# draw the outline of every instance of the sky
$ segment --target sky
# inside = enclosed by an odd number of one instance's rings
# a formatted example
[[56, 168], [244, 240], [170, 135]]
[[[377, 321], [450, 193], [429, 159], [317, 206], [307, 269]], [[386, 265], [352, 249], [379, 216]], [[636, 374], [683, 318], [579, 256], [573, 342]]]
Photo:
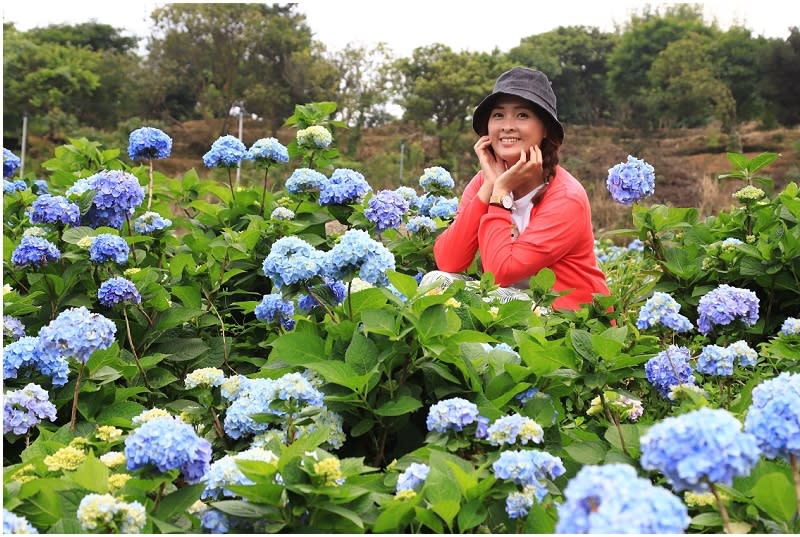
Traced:
[[[647, 5], [660, 9], [675, 2], [618, 0], [559, 0], [552, 2], [505, 0], [497, 4], [503, 12], [486, 14], [486, 6], [494, 5], [492, 0], [477, 2], [470, 0], [425, 1], [407, 0], [402, 2], [329, 0], [298, 1], [316, 40], [325, 44], [329, 51], [340, 50], [348, 44], [372, 46], [380, 42], [386, 43], [398, 57], [408, 57], [416, 47], [442, 43], [457, 51], [490, 51], [496, 48], [507, 51], [518, 45], [521, 38], [546, 32], [561, 26], [581, 25], [598, 27], [602, 31], [611, 31], [627, 22], [632, 14], [639, 13]], [[14, 22], [19, 31], [51, 24], [75, 24], [94, 20], [125, 30], [126, 35], [134, 35], [145, 38], [151, 34], [151, 10], [167, 3], [159, 0], [88, 1], [70, 0], [6, 0], [2, 9], [4, 22]], [[754, 34], [772, 38], [788, 38], [790, 26], [800, 26], [800, 3], [795, 0], [714, 0], [702, 2], [706, 23], [714, 21], [723, 29], [738, 24], [750, 29]], [[548, 5], [546, 14], [539, 6]]]

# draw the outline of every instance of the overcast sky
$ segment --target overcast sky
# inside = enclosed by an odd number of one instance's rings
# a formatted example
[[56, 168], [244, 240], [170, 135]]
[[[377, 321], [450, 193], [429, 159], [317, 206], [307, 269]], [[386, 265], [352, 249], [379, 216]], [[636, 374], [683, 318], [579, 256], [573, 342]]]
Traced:
[[[384, 41], [399, 56], [409, 56], [415, 48], [441, 42], [455, 50], [490, 51], [496, 47], [505, 52], [518, 44], [521, 38], [549, 31], [559, 26], [581, 25], [598, 27], [604, 31], [613, 31], [616, 25], [622, 25], [649, 3], [652, 7], [664, 6], [675, 2], [616, 0], [561, 0], [553, 2], [539, 2], [511, 0], [474, 2], [470, 1], [407, 0], [402, 2], [379, 1], [310, 0], [298, 2], [316, 39], [326, 45], [329, 50], [339, 50], [349, 43], [369, 46]], [[51, 24], [74, 24], [94, 20], [120, 28], [140, 37], [149, 37], [151, 22], [149, 16], [154, 8], [168, 3], [156, 0], [88, 1], [4, 0], [3, 22], [13, 22], [20, 31]], [[716, 21], [724, 30], [734, 23], [745, 26], [757, 36], [788, 38], [790, 26], [800, 26], [800, 3], [795, 0], [715, 0], [702, 3], [706, 22]], [[488, 7], [496, 7], [503, 11], [488, 13]]]

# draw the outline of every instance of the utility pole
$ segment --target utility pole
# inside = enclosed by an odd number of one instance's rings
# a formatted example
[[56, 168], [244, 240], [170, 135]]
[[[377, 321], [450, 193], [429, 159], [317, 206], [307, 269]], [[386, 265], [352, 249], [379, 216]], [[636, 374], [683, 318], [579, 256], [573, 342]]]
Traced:
[[28, 118], [27, 109], [23, 113], [22, 131], [21, 152], [20, 178], [24, 178], [24, 169], [26, 150], [27, 132], [27, 128]]
[[[245, 112], [243, 104], [238, 104], [233, 106], [232, 106], [229, 112], [229, 116], [238, 116], [238, 137], [239, 141], [243, 142], [243, 116]], [[241, 160], [237, 165], [235, 182], [235, 186], [238, 187], [240, 182], [241, 164]]]
[[399, 175], [400, 182], [401, 186], [403, 184], [404, 166], [404, 140], [401, 140], [400, 149]]

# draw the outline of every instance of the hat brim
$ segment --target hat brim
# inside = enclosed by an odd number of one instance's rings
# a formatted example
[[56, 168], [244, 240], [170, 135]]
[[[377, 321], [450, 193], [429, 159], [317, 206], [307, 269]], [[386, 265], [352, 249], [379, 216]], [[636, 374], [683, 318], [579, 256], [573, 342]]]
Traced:
[[493, 92], [482, 100], [475, 109], [472, 119], [473, 129], [479, 136], [484, 136], [488, 134], [488, 122], [491, 111], [500, 96], [513, 96], [521, 98], [533, 105], [536, 112], [548, 118], [548, 130], [555, 129], [556, 133], [548, 132], [549, 136], [556, 139], [563, 144], [564, 136], [564, 129], [559, 120], [540, 103], [526, 95], [506, 92]]

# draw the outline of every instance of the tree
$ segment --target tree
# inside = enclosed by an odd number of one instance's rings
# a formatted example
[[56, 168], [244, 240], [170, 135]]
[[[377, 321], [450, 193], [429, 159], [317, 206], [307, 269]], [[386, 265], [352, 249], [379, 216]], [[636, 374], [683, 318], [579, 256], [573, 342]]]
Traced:
[[39, 43], [50, 43], [81, 48], [85, 47], [95, 52], [105, 51], [123, 54], [136, 51], [138, 44], [139, 38], [120, 35], [123, 29], [94, 21], [72, 25], [51, 25], [41, 28], [34, 28], [28, 31], [27, 35], [33, 40]]
[[508, 56], [514, 63], [543, 71], [550, 79], [558, 100], [558, 114], [561, 121], [573, 123], [592, 124], [599, 122], [603, 115], [609, 113], [610, 105], [605, 86], [607, 74], [607, 58], [616, 45], [618, 39], [615, 34], [601, 32], [596, 28], [574, 26], [572, 27], [561, 27], [549, 32], [523, 38], [518, 46], [509, 51]]
[[736, 116], [739, 122], [756, 119], [761, 116], [764, 110], [764, 101], [759, 88], [761, 78], [759, 62], [768, 41], [764, 37], [752, 38], [750, 30], [742, 27], [732, 27], [727, 31], [716, 34], [710, 42], [709, 50], [712, 60], [715, 64], [719, 77], [729, 88], [736, 104]]
[[797, 95], [797, 82], [800, 78], [800, 30], [796, 27], [791, 27], [789, 37], [785, 40], [771, 40], [764, 48], [761, 64], [763, 67], [761, 88], [768, 110], [781, 125], [790, 126], [800, 124], [800, 102]]

